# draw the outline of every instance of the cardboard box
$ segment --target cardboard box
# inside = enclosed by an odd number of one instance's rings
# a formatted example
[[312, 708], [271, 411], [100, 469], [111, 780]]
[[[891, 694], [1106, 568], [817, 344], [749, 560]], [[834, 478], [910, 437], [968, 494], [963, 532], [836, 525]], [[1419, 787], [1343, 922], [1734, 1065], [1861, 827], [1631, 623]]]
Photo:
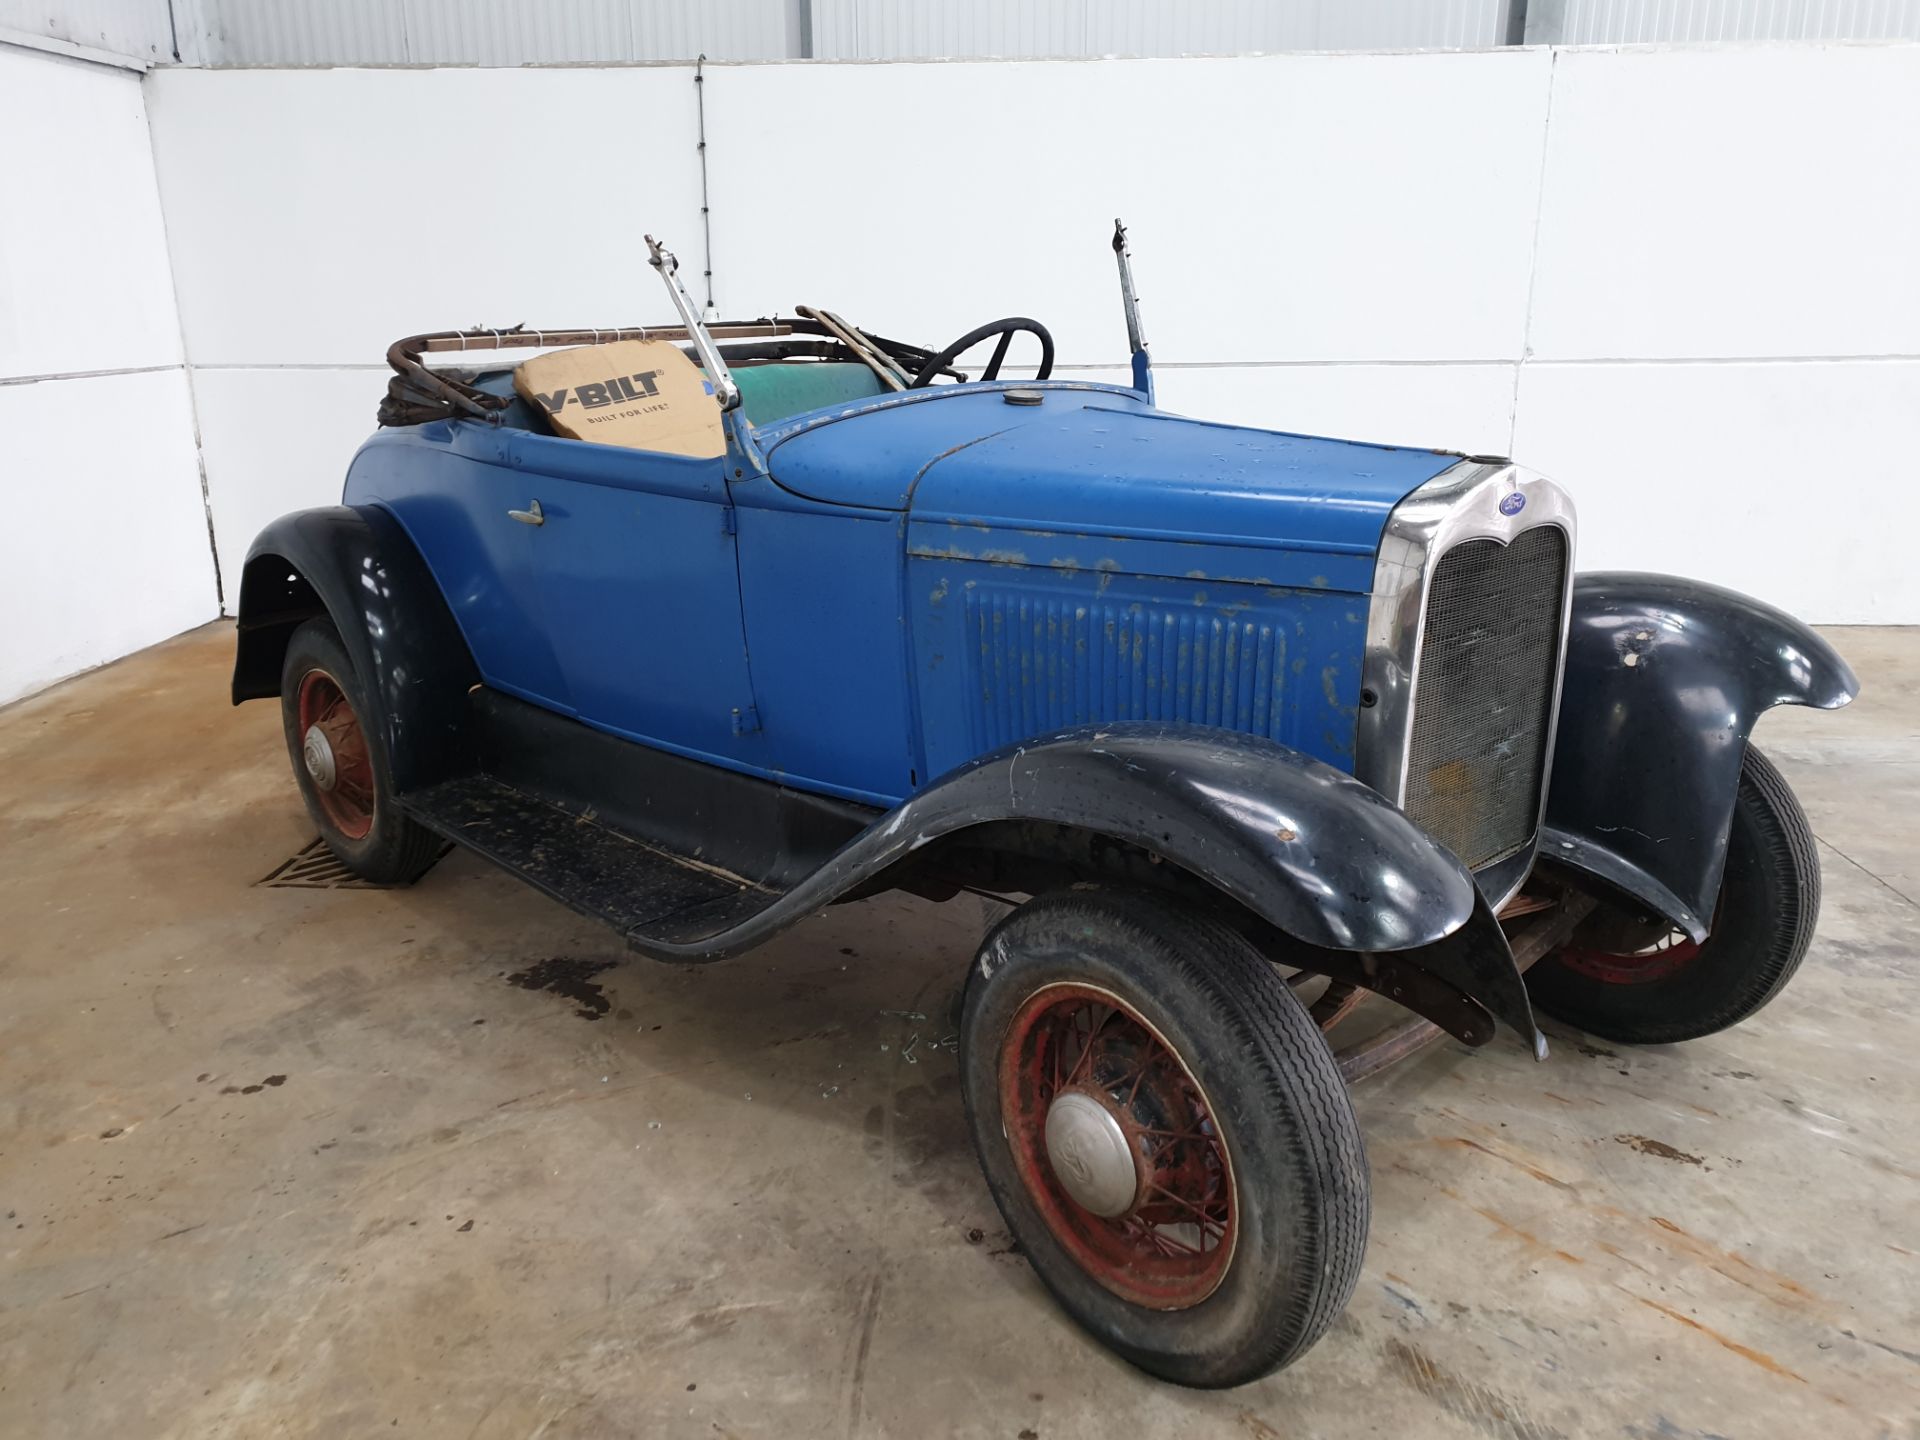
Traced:
[[720, 408], [703, 372], [675, 345], [665, 341], [629, 340], [564, 350], [530, 359], [516, 368], [513, 385], [518, 394], [545, 415], [556, 434], [602, 444], [701, 458], [717, 457], [726, 451]]

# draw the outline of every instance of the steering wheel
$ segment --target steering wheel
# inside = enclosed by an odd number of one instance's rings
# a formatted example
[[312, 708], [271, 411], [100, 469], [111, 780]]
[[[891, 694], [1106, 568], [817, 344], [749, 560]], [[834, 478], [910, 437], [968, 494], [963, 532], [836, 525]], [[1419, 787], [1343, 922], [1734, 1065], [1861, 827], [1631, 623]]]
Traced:
[[937, 374], [948, 368], [957, 357], [984, 339], [997, 334], [1000, 338], [986, 369], [979, 378], [984, 381], [997, 380], [1013, 336], [1023, 330], [1039, 339], [1042, 350], [1041, 361], [1035, 379], [1044, 380], [1050, 377], [1054, 358], [1054, 345], [1051, 335], [1041, 323], [1027, 317], [1007, 317], [980, 326], [968, 332], [929, 360], [909, 384], [908, 389], [926, 388]]

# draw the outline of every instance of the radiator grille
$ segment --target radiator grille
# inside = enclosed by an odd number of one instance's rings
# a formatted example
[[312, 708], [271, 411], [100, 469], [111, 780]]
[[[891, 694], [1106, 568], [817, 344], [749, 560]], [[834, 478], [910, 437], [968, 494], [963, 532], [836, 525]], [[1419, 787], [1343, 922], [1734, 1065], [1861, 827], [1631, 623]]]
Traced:
[[1474, 871], [1508, 858], [1532, 843], [1539, 813], [1567, 568], [1567, 538], [1558, 526], [1544, 525], [1524, 532], [1507, 546], [1490, 539], [1466, 541], [1443, 554], [1431, 578], [1414, 698], [1404, 809]]
[[968, 690], [973, 699], [970, 736], [974, 754], [1029, 737], [1047, 729], [1092, 721], [1176, 721], [1227, 728], [1288, 741], [1291, 710], [1283, 698], [1288, 659], [1286, 633], [1266, 619], [1228, 618], [1183, 607], [1177, 611], [1146, 603], [1089, 601], [992, 590], [969, 590], [966, 601]]

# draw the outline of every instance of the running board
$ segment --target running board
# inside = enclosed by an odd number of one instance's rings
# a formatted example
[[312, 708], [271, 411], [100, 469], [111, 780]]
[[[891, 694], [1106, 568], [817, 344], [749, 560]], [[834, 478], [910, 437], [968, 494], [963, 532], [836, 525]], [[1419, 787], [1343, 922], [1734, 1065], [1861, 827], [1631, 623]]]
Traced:
[[707, 923], [731, 913], [752, 914], [777, 896], [715, 866], [675, 855], [586, 814], [577, 814], [485, 775], [470, 775], [399, 796], [400, 808], [425, 827], [475, 852], [583, 915], [606, 922], [643, 947], [652, 932], [677, 933], [674, 919], [692, 911]]

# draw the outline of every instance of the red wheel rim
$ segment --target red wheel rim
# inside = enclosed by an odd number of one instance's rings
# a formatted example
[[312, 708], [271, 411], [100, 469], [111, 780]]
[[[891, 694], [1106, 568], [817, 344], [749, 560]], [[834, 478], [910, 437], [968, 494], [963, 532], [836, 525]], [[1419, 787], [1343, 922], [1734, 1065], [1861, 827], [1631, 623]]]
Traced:
[[[1096, 1282], [1127, 1301], [1158, 1310], [1180, 1310], [1201, 1303], [1220, 1285], [1231, 1263], [1237, 1237], [1237, 1204], [1231, 1160], [1205, 1091], [1159, 1032], [1115, 993], [1089, 985], [1057, 984], [1043, 987], [1025, 1000], [1009, 1024], [1001, 1051], [999, 1074], [1003, 1124], [1017, 1170], [1030, 1198], [1056, 1241]], [[1132, 1199], [1120, 1214], [1103, 1217], [1078, 1201], [1057, 1172], [1047, 1141], [1047, 1119], [1056, 1101], [1069, 1094], [1086, 1098], [1071, 1103], [1084, 1111], [1090, 1099], [1118, 1126], [1137, 1175]]]
[[1628, 953], [1615, 953], [1591, 948], [1568, 946], [1556, 953], [1563, 967], [1588, 978], [1613, 985], [1637, 985], [1653, 983], [1673, 976], [1690, 964], [1699, 954], [1700, 945], [1676, 930], [1647, 948]]
[[372, 829], [375, 807], [375, 781], [369, 746], [357, 716], [339, 683], [325, 671], [314, 669], [303, 674], [296, 698], [302, 762], [313, 795], [329, 824], [347, 839], [364, 839]]

